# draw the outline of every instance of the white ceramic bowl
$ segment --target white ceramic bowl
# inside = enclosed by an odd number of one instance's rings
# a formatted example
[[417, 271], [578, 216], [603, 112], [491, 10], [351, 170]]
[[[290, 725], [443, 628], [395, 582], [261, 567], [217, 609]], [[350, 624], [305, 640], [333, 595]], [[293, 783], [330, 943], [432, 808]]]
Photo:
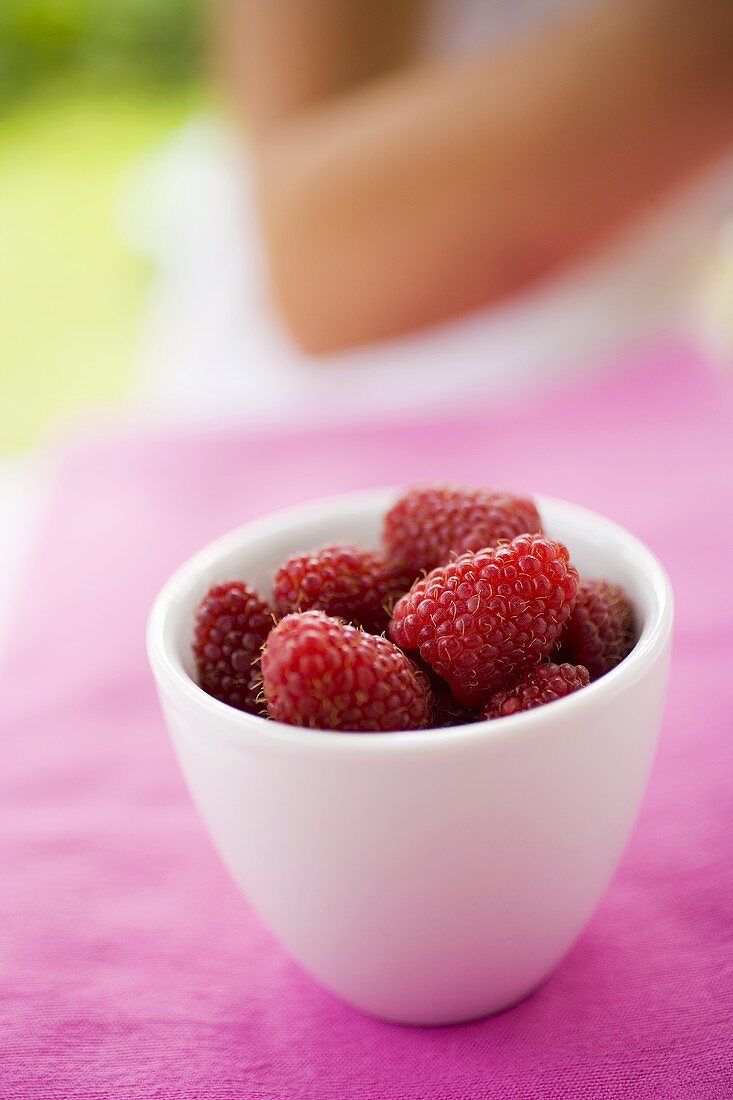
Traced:
[[213, 543], [178, 570], [159, 595], [149, 622], [148, 649], [164, 712], [189, 789], [220, 856], [262, 920], [302, 965], [329, 989], [361, 1010], [394, 1021], [423, 1024], [456, 1022], [498, 1011], [523, 998], [548, 976], [581, 932], [613, 875], [638, 810], [653, 760], [666, 687], [672, 618], [672, 597], [668, 577], [652, 553], [619, 526], [587, 510], [552, 499], [538, 499], [547, 533], [564, 541], [582, 575], [604, 577], [623, 584], [635, 607], [640, 636], [632, 655], [604, 678], [564, 700], [508, 718], [442, 730], [380, 734], [336, 733], [296, 729], [241, 713], [207, 696], [193, 681], [190, 647], [194, 608], [212, 582], [245, 578], [267, 595], [273, 569], [290, 555], [336, 539], [377, 546], [381, 520], [394, 494], [380, 491], [340, 497], [282, 512], [250, 524]]

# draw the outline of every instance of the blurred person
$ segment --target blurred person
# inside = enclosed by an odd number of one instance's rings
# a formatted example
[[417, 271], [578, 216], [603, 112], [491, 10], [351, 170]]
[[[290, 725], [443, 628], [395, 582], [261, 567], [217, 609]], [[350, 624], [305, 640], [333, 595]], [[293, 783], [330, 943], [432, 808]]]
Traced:
[[329, 352], [407, 333], [508, 297], [582, 257], [733, 146], [733, 0], [537, 0], [516, 4], [449, 0], [217, 0], [218, 64], [228, 95], [250, 138], [270, 278], [281, 313], [300, 346], [312, 353]]

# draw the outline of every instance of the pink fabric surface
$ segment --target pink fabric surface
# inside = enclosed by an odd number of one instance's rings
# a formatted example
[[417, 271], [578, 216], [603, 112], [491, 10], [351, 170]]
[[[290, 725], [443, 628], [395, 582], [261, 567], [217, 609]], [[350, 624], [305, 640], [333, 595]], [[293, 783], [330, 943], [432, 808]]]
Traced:
[[[733, 398], [730, 387], [682, 344], [668, 342], [636, 355], [582, 385], [505, 414], [478, 412], [446, 422], [248, 437], [234, 432], [162, 432], [79, 440], [60, 457], [55, 487], [0, 672], [4, 753], [0, 777], [0, 951], [0, 1098], [176, 1098], [478, 1100], [485, 1098], [728, 1098], [733, 1096], [733, 761], [731, 540], [733, 536]], [[157, 706], [143, 648], [145, 617], [158, 587], [178, 562], [210, 538], [264, 511], [332, 491], [428, 478], [453, 478], [553, 493], [598, 509], [633, 529], [661, 555], [671, 573], [677, 597], [678, 623], [667, 717], [648, 797], [619, 872], [587, 930], [546, 985], [517, 1008], [481, 1022], [443, 1029], [409, 1029], [364, 1018], [314, 985], [260, 926], [220, 866], [184, 790]]]

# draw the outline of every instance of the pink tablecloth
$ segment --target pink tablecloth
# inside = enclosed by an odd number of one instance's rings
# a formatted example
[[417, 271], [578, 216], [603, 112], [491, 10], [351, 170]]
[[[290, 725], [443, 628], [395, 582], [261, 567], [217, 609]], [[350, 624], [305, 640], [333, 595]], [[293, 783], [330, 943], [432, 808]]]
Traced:
[[[19, 598], [12, 647], [0, 674], [4, 747], [0, 772], [0, 949], [0, 1094], [1, 1098], [175, 1098], [477, 1100], [484, 1098], [728, 1098], [733, 1096], [733, 556], [733, 397], [730, 389], [684, 347], [669, 342], [583, 385], [507, 415], [474, 413], [456, 421], [254, 438], [232, 433], [162, 433], [80, 441], [63, 455], [40, 543]], [[678, 628], [667, 718], [648, 798], [621, 869], [588, 929], [549, 982], [526, 1002], [498, 1018], [435, 1031], [401, 1028], [363, 1018], [315, 986], [259, 926], [221, 868], [188, 801], [159, 716], [142, 644], [150, 600], [170, 570], [205, 540], [265, 510], [328, 492], [416, 478], [461, 478], [554, 493], [605, 511], [643, 536], [669, 565], [678, 598]]]

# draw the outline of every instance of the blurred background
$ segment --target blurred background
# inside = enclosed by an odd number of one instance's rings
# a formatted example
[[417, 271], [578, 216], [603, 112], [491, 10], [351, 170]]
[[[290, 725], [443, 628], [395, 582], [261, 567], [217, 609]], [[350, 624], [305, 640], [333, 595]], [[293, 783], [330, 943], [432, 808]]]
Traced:
[[[140, 400], [148, 410], [228, 414], [246, 397], [265, 421], [286, 385], [315, 408], [340, 385], [345, 391], [337, 409], [369, 401], [376, 370], [397, 390], [414, 393], [416, 361], [428, 380], [456, 352], [466, 361], [467, 386], [480, 382], [497, 395], [510, 375], [533, 385], [552, 360], [569, 363], [655, 325], [694, 325], [717, 350], [733, 341], [733, 261], [726, 215], [733, 204], [733, 171], [701, 185], [697, 194], [665, 209], [654, 227], [630, 234], [600, 266], [591, 264], [518, 307], [494, 309], [478, 343], [469, 323], [457, 337], [451, 325], [428, 337], [345, 355], [347, 383], [324, 375], [293, 347], [271, 314], [255, 240], [258, 232], [246, 201], [246, 174], [232, 165], [241, 152], [219, 119], [207, 75], [204, 0], [5, 0], [0, 11], [0, 455], [7, 460], [29, 452], [71, 415]], [[444, 379], [423, 384], [424, 404], [446, 401]]]
[[[256, 250], [232, 241], [232, 227], [252, 241], [257, 229], [244, 224], [231, 136], [219, 126], [206, 73], [204, 0], [4, 0], [0, 14], [0, 451], [5, 460], [25, 454], [70, 416], [135, 400], [158, 410], [231, 412], [247, 393], [265, 420], [286, 383], [316, 407], [336, 384], [297, 353], [271, 318]], [[698, 195], [692, 220], [672, 204], [653, 246], [621, 245], [619, 262], [588, 268], [534, 299], [529, 313], [542, 336], [528, 340], [526, 310], [495, 309], [488, 357], [501, 365], [492, 378], [483, 352], [465, 384], [474, 385], [477, 375], [498, 394], [506, 376], [535, 378], [538, 347], [542, 359], [572, 360], [646, 327], [683, 317], [719, 350], [733, 342], [733, 248], [725, 214], [733, 204], [733, 172]], [[397, 386], [414, 393], [414, 362], [440, 372], [447, 353], [464, 348], [470, 360], [475, 338], [451, 335], [386, 346], [381, 357]], [[371, 387], [375, 356], [346, 355], [351, 380], [342, 404], [362, 406]], [[445, 399], [444, 386], [425, 384], [426, 402]], [[200, 384], [214, 370], [217, 386]], [[659, 294], [659, 271], [664, 271], [664, 293]], [[670, 277], [676, 286], [671, 309]], [[195, 279], [195, 268], [211, 277]]]
[[0, 450], [5, 457], [26, 450], [70, 412], [119, 399], [133, 384], [136, 342], [150, 276], [149, 265], [125, 243], [121, 225], [121, 199], [130, 168], [200, 107], [205, 97], [201, 75], [201, 6], [198, 0], [5, 0], [0, 12]]

